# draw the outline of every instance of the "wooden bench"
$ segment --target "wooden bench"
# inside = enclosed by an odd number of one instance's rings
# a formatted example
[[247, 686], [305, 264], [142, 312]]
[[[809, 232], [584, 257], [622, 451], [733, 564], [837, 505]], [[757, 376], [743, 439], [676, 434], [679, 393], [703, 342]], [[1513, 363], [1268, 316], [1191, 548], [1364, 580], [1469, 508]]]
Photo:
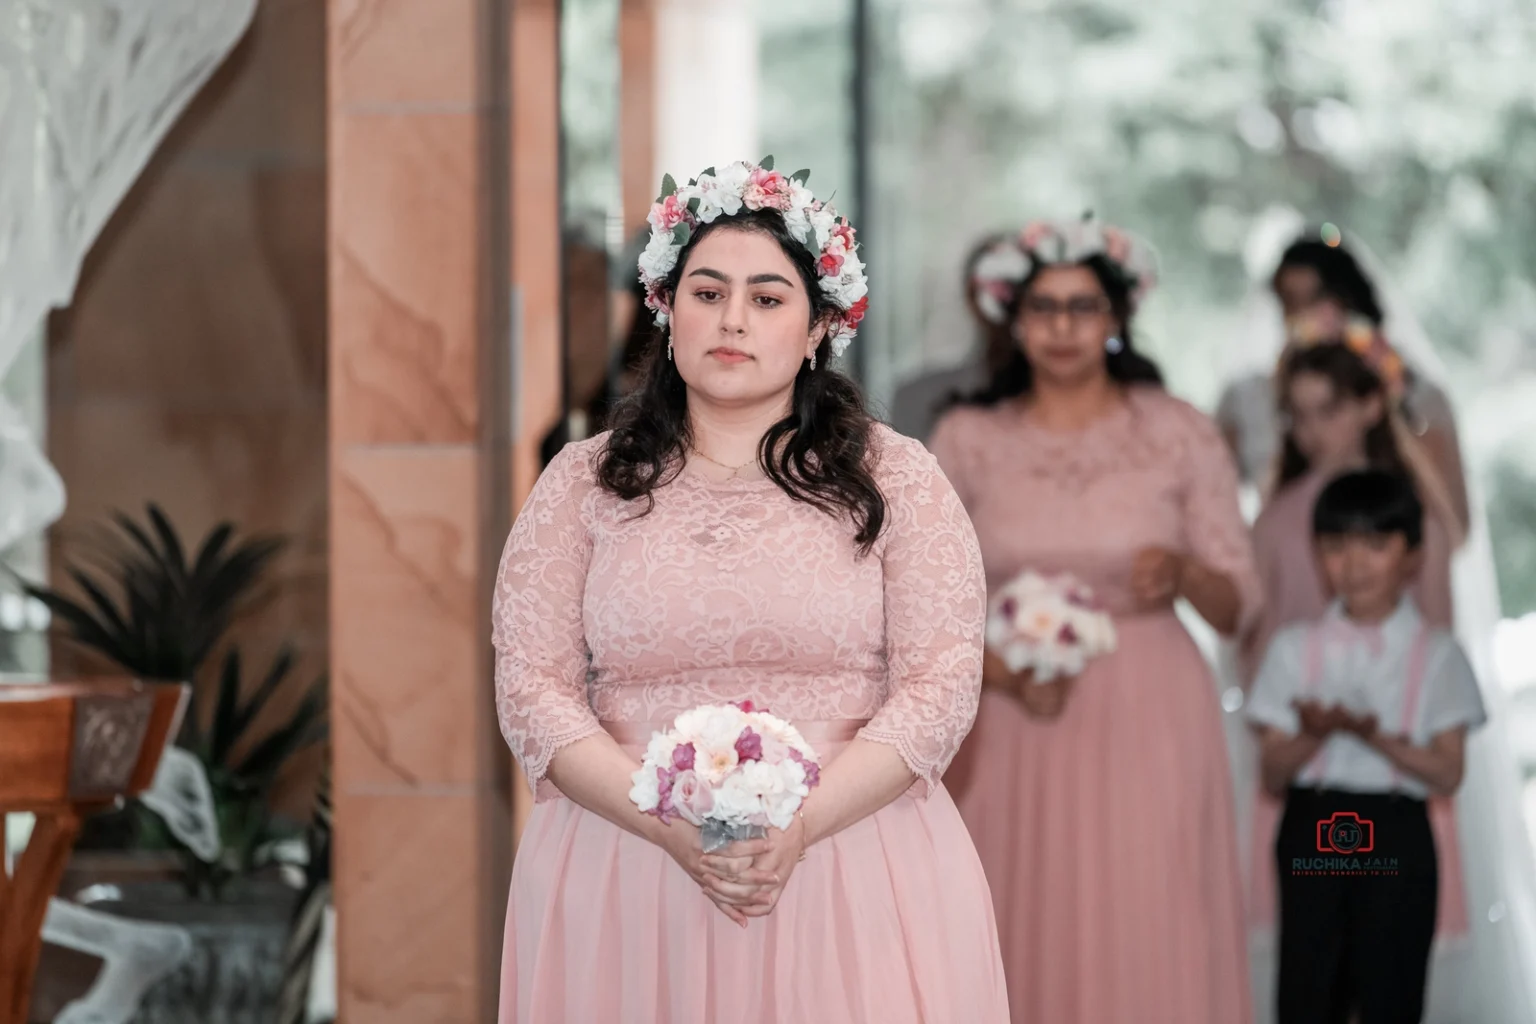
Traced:
[[108, 680], [0, 685], [0, 814], [29, 813], [37, 817], [29, 842], [10, 871], [0, 861], [0, 1024], [25, 1024], [41, 939], [42, 922], [68, 860], [83, 818], [149, 788], [166, 744], [176, 735], [190, 695], [188, 686], [112, 678]]

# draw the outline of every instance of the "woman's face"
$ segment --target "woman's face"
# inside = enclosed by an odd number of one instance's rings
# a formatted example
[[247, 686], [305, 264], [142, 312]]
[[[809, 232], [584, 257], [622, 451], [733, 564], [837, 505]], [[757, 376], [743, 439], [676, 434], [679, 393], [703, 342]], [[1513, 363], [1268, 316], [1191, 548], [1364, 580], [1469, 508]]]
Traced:
[[1085, 266], [1062, 266], [1043, 269], [1035, 278], [1023, 298], [1013, 327], [1037, 380], [1060, 384], [1080, 383], [1106, 374], [1105, 359], [1106, 341], [1120, 329], [1109, 301], [1096, 275]]
[[710, 401], [730, 405], [747, 405], [787, 396], [804, 361], [812, 356], [825, 332], [824, 324], [810, 325], [810, 300], [797, 270], [773, 238], [762, 232], [724, 227], [711, 232], [689, 252], [672, 306], [671, 337], [677, 370], [690, 390]]
[[1286, 403], [1291, 435], [1300, 451], [1313, 469], [1338, 470], [1362, 461], [1366, 455], [1365, 437], [1381, 421], [1384, 411], [1380, 397], [1375, 395], [1360, 398], [1340, 391], [1327, 376], [1303, 371], [1295, 375], [1287, 388]]
[[1344, 329], [1348, 311], [1336, 298], [1325, 293], [1322, 278], [1314, 268], [1303, 266], [1291, 266], [1279, 270], [1274, 281], [1274, 291], [1282, 307], [1287, 323], [1292, 326], [1292, 334], [1301, 331], [1316, 337], [1337, 335]]

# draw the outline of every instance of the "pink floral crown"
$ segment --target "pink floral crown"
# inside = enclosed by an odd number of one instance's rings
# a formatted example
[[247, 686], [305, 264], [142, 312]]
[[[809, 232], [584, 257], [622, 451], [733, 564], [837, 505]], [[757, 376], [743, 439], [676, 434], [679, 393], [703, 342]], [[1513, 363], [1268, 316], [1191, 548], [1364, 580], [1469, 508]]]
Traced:
[[1015, 236], [1004, 238], [983, 251], [972, 266], [970, 280], [972, 294], [978, 310], [990, 323], [1003, 324], [1008, 321], [1008, 309], [1018, 288], [1039, 266], [1082, 262], [1094, 256], [1103, 256], [1120, 270], [1131, 283], [1131, 307], [1136, 309], [1157, 283], [1156, 256], [1151, 247], [1136, 236], [1119, 228], [1103, 225], [1090, 215], [1073, 221], [1031, 221]]
[[833, 355], [840, 356], [854, 337], [867, 308], [868, 285], [852, 225], [828, 203], [819, 202], [806, 186], [810, 172], [805, 169], [787, 177], [774, 170], [773, 157], [765, 157], [758, 166], [736, 161], [720, 170], [709, 168], [680, 188], [670, 174], [663, 178], [661, 194], [649, 213], [650, 240], [638, 261], [640, 280], [646, 291], [646, 302], [661, 327], [668, 323], [672, 312], [665, 293], [666, 281], [697, 228], [722, 216], [732, 217], [743, 211], [771, 209], [782, 213], [788, 232], [816, 256], [820, 287], [840, 311], [827, 332]]
[[1292, 317], [1287, 322], [1288, 342], [1293, 349], [1311, 348], [1323, 344], [1340, 343], [1353, 352], [1380, 378], [1389, 399], [1399, 403], [1405, 398], [1407, 384], [1405, 363], [1377, 325], [1368, 318], [1351, 314], [1340, 328], [1328, 317], [1303, 316]]

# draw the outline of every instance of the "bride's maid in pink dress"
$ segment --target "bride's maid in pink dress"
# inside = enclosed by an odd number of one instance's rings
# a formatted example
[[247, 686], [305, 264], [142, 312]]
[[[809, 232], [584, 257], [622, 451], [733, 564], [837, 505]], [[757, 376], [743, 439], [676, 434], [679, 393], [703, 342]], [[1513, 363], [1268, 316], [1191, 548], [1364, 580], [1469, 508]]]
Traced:
[[1088, 222], [1032, 225], [977, 268], [991, 297], [982, 310], [1016, 341], [1016, 354], [987, 390], [943, 417], [930, 444], [978, 530], [989, 589], [997, 590], [1025, 570], [1070, 574], [1093, 589], [1114, 617], [1119, 646], [1072, 678], [1045, 683], [1014, 674], [989, 652], [979, 720], [948, 778], [986, 869], [996, 907], [1014, 1024], [1100, 1024], [1135, 1021], [1244, 1024], [1251, 1016], [1231, 784], [1217, 693], [1205, 659], [1174, 613], [1180, 598], [1224, 634], [1234, 632], [1256, 613], [1259, 590], [1231, 457], [1211, 420], [1163, 390], [1157, 368], [1134, 347], [1130, 316], [1153, 276], [1150, 252], [1128, 234]]
[[[864, 313], [866, 285], [852, 227], [814, 199], [805, 184], [764, 167], [732, 164], [678, 189], [668, 178], [639, 267], [661, 330], [640, 388], [618, 412], [613, 431], [564, 448], [539, 479], [507, 542], [494, 602], [497, 702], [505, 737], [538, 796], [516, 856], [507, 917], [500, 1008], [501, 1024], [711, 1024], [715, 1022], [1005, 1024], [1009, 1010], [991, 903], [980, 860], [941, 778], [974, 719], [980, 685], [986, 589], [974, 533], [955, 493], [926, 449], [871, 420], [853, 383], [833, 366]], [[641, 814], [630, 800], [631, 780], [650, 735], [699, 704], [749, 700], [796, 725], [821, 756], [820, 782], [788, 827], [705, 856], [698, 827]]]

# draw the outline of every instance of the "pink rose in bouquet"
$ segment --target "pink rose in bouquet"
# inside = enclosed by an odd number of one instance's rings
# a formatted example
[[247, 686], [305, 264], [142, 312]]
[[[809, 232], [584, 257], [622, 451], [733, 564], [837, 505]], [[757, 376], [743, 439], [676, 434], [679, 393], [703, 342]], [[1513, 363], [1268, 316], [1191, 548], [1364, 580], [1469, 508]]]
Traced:
[[696, 826], [701, 826], [713, 808], [713, 792], [692, 769], [680, 773], [673, 779], [670, 791], [670, 800], [679, 817]]

